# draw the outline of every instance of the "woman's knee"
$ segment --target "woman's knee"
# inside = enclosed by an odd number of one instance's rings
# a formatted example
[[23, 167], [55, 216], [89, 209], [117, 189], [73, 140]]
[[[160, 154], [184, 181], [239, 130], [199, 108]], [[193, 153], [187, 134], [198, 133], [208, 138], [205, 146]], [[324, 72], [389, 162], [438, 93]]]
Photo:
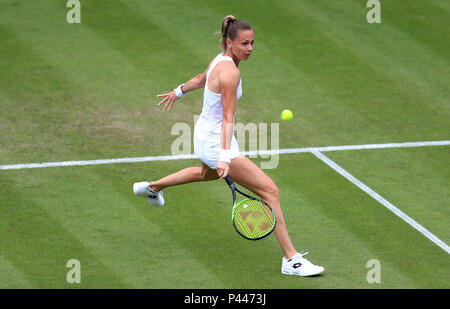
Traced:
[[279, 199], [279, 190], [275, 183], [269, 177], [269, 179], [263, 189], [263, 193], [262, 194], [265, 199]]
[[269, 193], [269, 194], [278, 199], [279, 197], [279, 190], [277, 186], [272, 182], [271, 186], [270, 184], [268, 189]]

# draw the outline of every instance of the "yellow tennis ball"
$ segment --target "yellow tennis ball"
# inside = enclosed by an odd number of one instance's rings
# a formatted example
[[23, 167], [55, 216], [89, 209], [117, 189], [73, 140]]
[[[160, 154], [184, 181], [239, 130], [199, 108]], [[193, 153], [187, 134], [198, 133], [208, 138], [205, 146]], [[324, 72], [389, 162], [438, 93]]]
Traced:
[[288, 121], [292, 119], [293, 118], [293, 114], [291, 110], [287, 109], [281, 112], [281, 117], [284, 121]]

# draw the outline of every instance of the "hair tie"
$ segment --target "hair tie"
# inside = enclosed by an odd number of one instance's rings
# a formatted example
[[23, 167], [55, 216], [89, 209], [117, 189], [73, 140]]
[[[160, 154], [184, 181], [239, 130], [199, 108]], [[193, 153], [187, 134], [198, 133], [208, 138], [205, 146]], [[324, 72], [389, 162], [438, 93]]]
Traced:
[[229, 28], [231, 25], [232, 24], [238, 21], [235, 19], [228, 19], [227, 22], [228, 26], [227, 31], [227, 33], [223, 35], [223, 38], [226, 38], [227, 36], [227, 35]]

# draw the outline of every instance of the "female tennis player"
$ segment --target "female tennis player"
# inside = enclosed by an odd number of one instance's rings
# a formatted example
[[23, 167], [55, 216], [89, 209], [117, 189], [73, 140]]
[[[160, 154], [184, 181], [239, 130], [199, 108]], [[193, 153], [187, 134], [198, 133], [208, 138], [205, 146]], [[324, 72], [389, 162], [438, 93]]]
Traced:
[[233, 15], [228, 15], [223, 19], [221, 28], [222, 38], [222, 52], [213, 59], [206, 70], [168, 93], [157, 95], [163, 99], [159, 102], [158, 106], [164, 105], [164, 110], [172, 108], [175, 101], [189, 92], [204, 87], [203, 109], [194, 129], [194, 154], [201, 159], [201, 167], [191, 167], [184, 169], [153, 182], [146, 181], [135, 183], [133, 189], [135, 194], [146, 198], [149, 203], [155, 206], [164, 206], [164, 201], [162, 189], [172, 186], [200, 181], [208, 181], [224, 178], [229, 174], [234, 181], [251, 191], [269, 204], [274, 210], [277, 220], [277, 224], [274, 231], [283, 253], [281, 272], [285, 274], [304, 276], [316, 275], [324, 271], [323, 267], [314, 265], [303, 257], [306, 253], [299, 253], [294, 247], [290, 239], [280, 205], [279, 190], [271, 178], [249, 159], [240, 154], [238, 144], [234, 135], [234, 119], [236, 104], [242, 95], [242, 82], [238, 67], [241, 60], [248, 60], [252, 52], [254, 44], [254, 32], [250, 24], [242, 20], [237, 20]]

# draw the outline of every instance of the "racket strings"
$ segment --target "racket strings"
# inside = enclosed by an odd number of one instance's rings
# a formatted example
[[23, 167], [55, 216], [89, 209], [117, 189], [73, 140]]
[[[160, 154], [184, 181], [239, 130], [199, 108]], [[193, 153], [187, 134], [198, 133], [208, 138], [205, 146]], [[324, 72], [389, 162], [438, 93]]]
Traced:
[[256, 200], [247, 199], [240, 202], [236, 207], [234, 213], [234, 220], [236, 228], [244, 235], [249, 238], [255, 239], [263, 236], [269, 233], [273, 228], [275, 222], [274, 217], [272, 212], [265, 204], [260, 201]]
[[[241, 216], [238, 216], [240, 222], [238, 227], [243, 234], [250, 238], [257, 238], [262, 236], [266, 234], [271, 229], [269, 229], [273, 224], [273, 219], [266, 214], [265, 211], [263, 211], [259, 210], [254, 210], [249, 214], [247, 213], [250, 211], [241, 212]], [[248, 215], [244, 216], [244, 213]], [[263, 205], [259, 207], [264, 207]]]

